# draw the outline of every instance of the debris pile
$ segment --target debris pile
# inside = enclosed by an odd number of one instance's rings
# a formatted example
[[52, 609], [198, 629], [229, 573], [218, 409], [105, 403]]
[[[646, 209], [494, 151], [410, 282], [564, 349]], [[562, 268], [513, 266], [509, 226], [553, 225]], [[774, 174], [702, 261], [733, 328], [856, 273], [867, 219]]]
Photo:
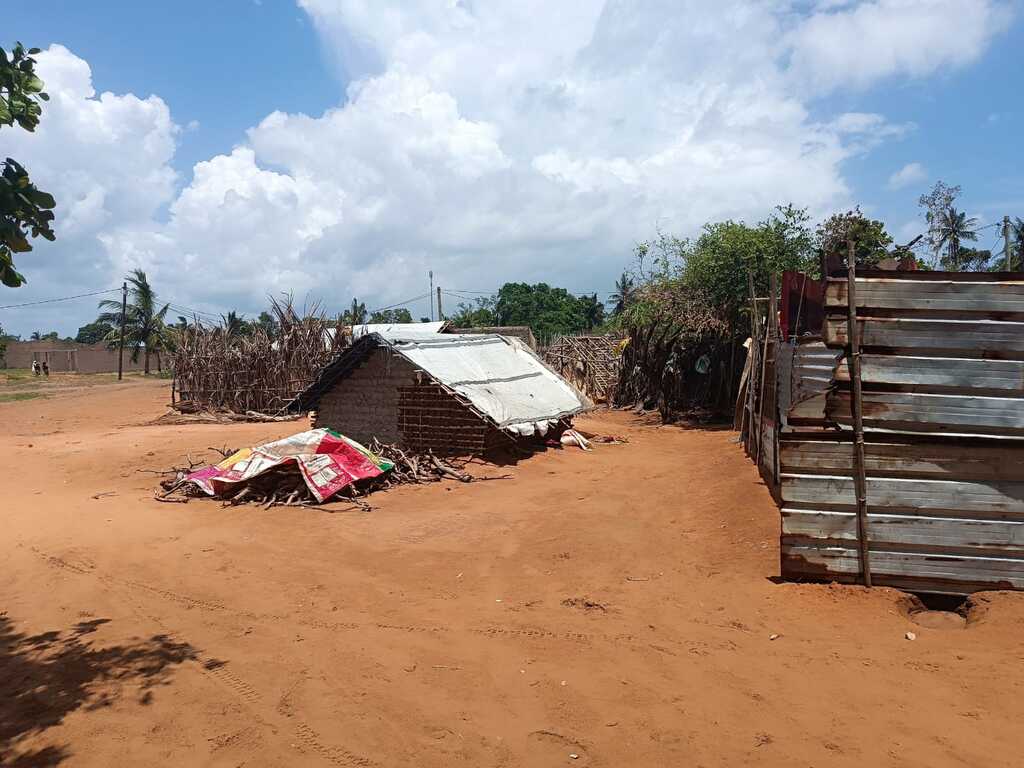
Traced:
[[238, 450], [214, 449], [224, 457], [220, 463], [208, 465], [188, 459], [188, 466], [175, 467], [165, 472], [155, 499], [166, 502], [187, 503], [190, 498], [208, 496], [223, 500], [223, 506], [254, 504], [269, 508], [273, 506], [311, 506], [340, 496], [364, 508], [370, 508], [361, 498], [375, 491], [399, 485], [436, 482], [447, 478], [469, 483], [475, 478], [464, 471], [466, 460], [441, 459], [429, 452], [414, 452], [374, 441], [369, 449], [338, 433], [325, 429], [315, 429], [260, 446]]

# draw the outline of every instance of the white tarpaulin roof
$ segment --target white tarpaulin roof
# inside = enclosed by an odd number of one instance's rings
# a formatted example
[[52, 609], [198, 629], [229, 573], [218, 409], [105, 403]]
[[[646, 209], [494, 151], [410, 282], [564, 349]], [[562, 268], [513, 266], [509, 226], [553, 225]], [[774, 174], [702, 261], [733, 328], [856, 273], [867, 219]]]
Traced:
[[354, 340], [370, 333], [376, 333], [389, 340], [398, 339], [418, 339], [422, 337], [432, 337], [438, 335], [447, 323], [445, 320], [440, 322], [414, 323], [368, 324], [354, 325], [352, 330]]
[[557, 374], [545, 366], [533, 352], [517, 338], [494, 335], [462, 335], [443, 334], [430, 338], [387, 339], [393, 348], [432, 377], [470, 401], [477, 410], [493, 419], [501, 427], [527, 436], [538, 430], [542, 435], [559, 418], [576, 413], [591, 406], [587, 399]]
[[[437, 321], [439, 322], [416, 323], [387, 323], [379, 324], [365, 323], [352, 326], [352, 336], [354, 340], [375, 332], [387, 340], [399, 338], [411, 338], [415, 339], [435, 336], [440, 333], [444, 327], [448, 325], [448, 321]], [[327, 328], [326, 332], [328, 336], [328, 349], [333, 342], [336, 328]]]

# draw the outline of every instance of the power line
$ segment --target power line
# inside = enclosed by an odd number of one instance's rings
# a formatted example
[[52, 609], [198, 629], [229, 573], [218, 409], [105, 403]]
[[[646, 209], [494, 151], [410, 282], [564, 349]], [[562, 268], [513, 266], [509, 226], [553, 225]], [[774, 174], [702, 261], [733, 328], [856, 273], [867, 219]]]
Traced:
[[371, 310], [370, 310], [368, 314], [385, 311], [389, 309], [393, 309], [399, 307], [430, 297], [432, 293], [429, 292], [415, 297], [392, 305]]
[[174, 302], [167, 302], [168, 306], [177, 312], [187, 312], [195, 315], [211, 317], [218, 320], [221, 319], [221, 315], [214, 313], [197, 310]]
[[70, 296], [54, 298], [12, 305], [0, 306], [0, 310], [18, 308], [37, 305], [67, 301], [80, 298], [105, 294], [115, 292], [119, 292], [121, 288], [115, 288]]

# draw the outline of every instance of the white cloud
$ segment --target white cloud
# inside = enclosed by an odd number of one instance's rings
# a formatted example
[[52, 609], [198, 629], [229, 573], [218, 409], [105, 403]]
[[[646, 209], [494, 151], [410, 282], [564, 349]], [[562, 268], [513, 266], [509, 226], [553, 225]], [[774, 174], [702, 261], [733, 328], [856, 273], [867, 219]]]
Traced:
[[905, 165], [889, 177], [888, 184], [889, 188], [895, 190], [902, 189], [926, 181], [928, 177], [927, 170], [919, 163], [913, 162]]
[[[58, 198], [58, 241], [20, 259], [32, 283], [19, 297], [53, 296], [72, 278], [77, 288], [116, 284], [126, 268], [144, 266], [164, 295], [189, 306], [257, 312], [268, 294], [290, 289], [301, 299], [310, 291], [338, 309], [354, 295], [381, 306], [425, 291], [427, 268], [445, 288], [492, 289], [507, 279], [544, 280], [581, 291], [606, 291], [636, 242], [658, 228], [690, 235], [706, 220], [727, 217], [759, 218], [781, 201], [808, 205], [818, 216], [853, 203], [842, 174], [843, 162], [913, 128], [875, 114], [852, 112], [811, 118], [812, 100], [835, 87], [865, 87], [892, 76], [920, 76], [971, 61], [1004, 22], [1005, 10], [996, 0], [821, 2], [808, 14], [786, 0], [755, 4], [734, 0], [572, 0], [499, 4], [407, 2], [396, 8], [360, 0], [300, 0], [329, 51], [343, 51], [337, 65], [351, 80], [345, 102], [319, 116], [270, 112], [232, 151], [196, 165], [189, 184], [176, 192], [170, 163], [178, 130], [161, 99], [93, 94], [88, 64], [57, 45], [40, 56], [40, 69], [54, 98], [37, 135], [22, 137], [12, 150]], [[26, 318], [23, 331], [49, 322]]]
[[787, 42], [792, 48], [791, 68], [795, 75], [818, 89], [827, 90], [843, 86], [864, 88], [893, 75], [927, 76], [944, 67], [963, 65], [978, 59], [993, 36], [1007, 27], [1011, 18], [1009, 3], [986, 0], [876, 0], [847, 5], [838, 9], [821, 9], [792, 29]]

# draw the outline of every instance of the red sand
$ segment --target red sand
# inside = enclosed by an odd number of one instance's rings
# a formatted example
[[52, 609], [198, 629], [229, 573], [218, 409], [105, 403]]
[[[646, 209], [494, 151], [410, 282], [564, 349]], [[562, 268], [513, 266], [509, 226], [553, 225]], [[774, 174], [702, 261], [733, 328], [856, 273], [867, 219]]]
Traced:
[[1024, 594], [983, 595], [966, 628], [931, 628], [908, 620], [903, 595], [890, 589], [776, 584], [778, 511], [730, 432], [653, 426], [621, 412], [580, 419], [583, 429], [629, 435], [627, 445], [551, 451], [509, 467], [513, 480], [406, 488], [373, 496], [374, 512], [233, 508], [202, 500], [176, 506], [152, 501], [155, 478], [139, 469], [162, 469], [214, 446], [240, 447], [292, 433], [303, 424], [142, 426], [164, 410], [167, 383], [153, 381], [66, 392], [52, 399], [0, 405], [0, 460], [5, 468], [0, 606], [0, 765], [431, 766], [1018, 766], [1022, 749]]

